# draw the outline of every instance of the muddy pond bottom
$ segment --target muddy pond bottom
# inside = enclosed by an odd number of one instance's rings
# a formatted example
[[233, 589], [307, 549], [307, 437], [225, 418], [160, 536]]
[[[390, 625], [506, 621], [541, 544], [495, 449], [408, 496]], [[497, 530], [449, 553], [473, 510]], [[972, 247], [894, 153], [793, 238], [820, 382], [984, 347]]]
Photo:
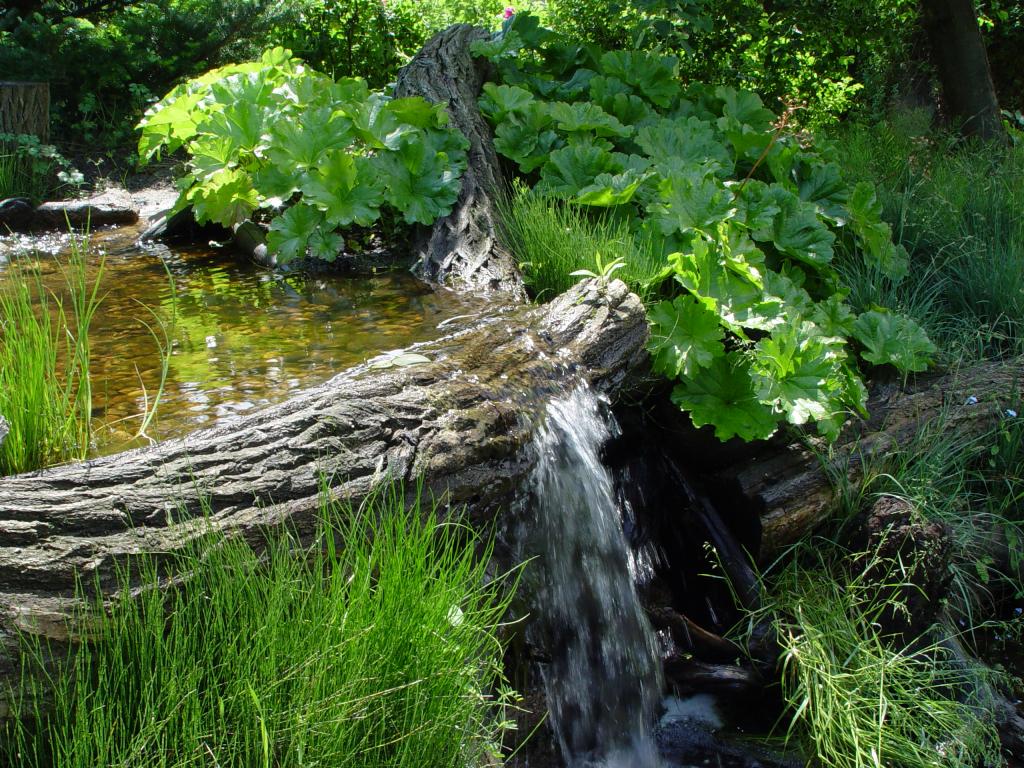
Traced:
[[[135, 227], [92, 233], [88, 261], [93, 279], [103, 263], [100, 287], [102, 302], [91, 327], [94, 455], [106, 454], [189, 433], [197, 428], [228, 424], [242, 414], [283, 400], [379, 353], [443, 336], [445, 320], [480, 312], [481, 303], [448, 291], [434, 291], [404, 272], [388, 272], [369, 277], [282, 275], [236, 260], [232, 253], [203, 247], [138, 246]], [[36, 238], [0, 237], [0, 289], [9, 281], [41, 278], [46, 289], [60, 295], [66, 291], [61, 268], [67, 261], [67, 236]], [[138, 434], [146, 411], [157, 397], [163, 371], [161, 347], [168, 350], [166, 376], [156, 415], [142, 436]]]

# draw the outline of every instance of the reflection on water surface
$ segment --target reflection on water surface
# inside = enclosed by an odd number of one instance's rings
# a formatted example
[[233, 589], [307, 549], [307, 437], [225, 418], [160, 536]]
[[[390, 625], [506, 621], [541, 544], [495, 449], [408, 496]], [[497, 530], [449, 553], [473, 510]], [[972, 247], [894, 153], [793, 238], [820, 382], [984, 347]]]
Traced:
[[[153, 398], [159, 383], [161, 366], [158, 345], [145, 324], [160, 330], [153, 313], [166, 322], [175, 314], [169, 372], [158, 415], [147, 434], [156, 439], [180, 436], [199, 427], [225, 423], [250, 410], [286, 399], [294, 391], [320, 383], [335, 373], [379, 353], [443, 335], [437, 324], [449, 318], [479, 310], [479, 304], [448, 291], [433, 292], [402, 271], [364, 277], [280, 275], [234, 260], [233, 256], [207, 247], [136, 247], [137, 229], [93, 233], [92, 244], [107, 257], [100, 291], [105, 297], [92, 327], [95, 452], [109, 453], [147, 443], [137, 436], [146, 397]], [[38, 268], [48, 289], [60, 291], [63, 283], [55, 253], [67, 239], [48, 235], [45, 240], [0, 238], [0, 285]], [[172, 292], [165, 265], [176, 287]]]

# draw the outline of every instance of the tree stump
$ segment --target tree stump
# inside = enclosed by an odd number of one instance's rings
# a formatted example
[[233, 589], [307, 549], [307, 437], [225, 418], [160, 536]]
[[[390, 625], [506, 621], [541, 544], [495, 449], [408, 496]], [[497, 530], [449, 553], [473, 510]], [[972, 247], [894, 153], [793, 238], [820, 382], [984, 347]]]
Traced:
[[518, 301], [525, 300], [526, 293], [516, 258], [500, 244], [497, 234], [498, 216], [494, 198], [506, 182], [494, 145], [491, 130], [477, 108], [477, 101], [484, 82], [488, 63], [471, 57], [470, 48], [473, 42], [488, 38], [488, 32], [466, 24], [459, 24], [442, 31], [429, 41], [399, 74], [396, 87], [396, 97], [420, 96], [433, 103], [445, 103], [453, 126], [458, 128], [470, 142], [468, 166], [462, 177], [461, 192], [452, 213], [438, 220], [415, 244], [418, 261], [417, 274], [428, 280], [474, 291], [502, 293]]
[[50, 96], [48, 83], [0, 81], [0, 133], [36, 135], [44, 144], [49, 141], [49, 104]]

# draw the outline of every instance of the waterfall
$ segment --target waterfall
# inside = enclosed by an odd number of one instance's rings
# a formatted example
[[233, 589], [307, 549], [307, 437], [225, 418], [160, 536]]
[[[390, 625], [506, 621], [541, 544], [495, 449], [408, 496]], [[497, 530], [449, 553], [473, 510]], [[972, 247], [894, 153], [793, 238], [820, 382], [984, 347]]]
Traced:
[[532, 478], [532, 506], [522, 554], [537, 559], [527, 568], [536, 584], [534, 596], [535, 634], [550, 658], [542, 669], [553, 728], [569, 768], [651, 768], [660, 764], [652, 731], [660, 704], [662, 683], [656, 640], [639, 603], [629, 566], [627, 546], [610, 474], [602, 464], [599, 451], [617, 427], [596, 395], [582, 386], [568, 396], [550, 402], [533, 442], [539, 456]]

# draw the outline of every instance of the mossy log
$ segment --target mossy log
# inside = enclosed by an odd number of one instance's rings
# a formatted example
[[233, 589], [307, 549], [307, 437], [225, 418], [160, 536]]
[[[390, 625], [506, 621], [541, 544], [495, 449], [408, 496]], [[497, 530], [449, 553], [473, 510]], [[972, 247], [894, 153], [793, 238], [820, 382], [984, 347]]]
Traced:
[[419, 262], [416, 270], [424, 279], [480, 292], [500, 292], [519, 300], [525, 299], [524, 285], [514, 256], [500, 244], [497, 236], [498, 216], [494, 200], [506, 182], [493, 143], [491, 130], [477, 108], [477, 102], [489, 67], [486, 59], [474, 59], [470, 51], [473, 42], [487, 38], [488, 33], [479, 28], [460, 23], [434, 36], [398, 75], [396, 90], [397, 97], [420, 96], [433, 103], [445, 103], [452, 122], [470, 141], [468, 167], [463, 175], [460, 195], [452, 212], [421, 234], [415, 247]]
[[921, 377], [904, 388], [891, 386], [875, 394], [868, 403], [869, 418], [850, 425], [834, 446], [795, 443], [751, 459], [717, 473], [718, 487], [724, 489], [725, 503], [752, 507], [760, 516], [761, 529], [759, 558], [764, 561], [816, 528], [834, 509], [836, 480], [854, 484], [862, 480], [866, 467], [876, 466], [902, 449], [926, 426], [933, 423], [965, 440], [991, 430], [999, 418], [1006, 418], [1006, 409], [1018, 409], [1019, 394], [1024, 375], [1024, 357], [1003, 361], [988, 361], [953, 372]]
[[61, 640], [76, 632], [68, 621], [76, 612], [75, 579], [111, 594], [117, 587], [116, 571], [141, 553], [161, 555], [180, 549], [208, 530], [259, 542], [268, 527], [286, 525], [301, 536], [315, 530], [319, 496], [325, 480], [337, 498], [356, 504], [388, 478], [413, 486], [421, 478], [427, 494], [462, 509], [480, 531], [490, 531], [535, 462], [527, 448], [535, 426], [530, 417], [550, 394], [569, 390], [581, 380], [613, 393], [644, 358], [647, 327], [642, 302], [620, 282], [602, 283], [591, 279], [545, 306], [498, 310], [449, 337], [414, 348], [430, 361], [405, 367], [361, 365], [291, 399], [226, 426], [201, 431], [151, 447], [0, 480], [0, 682], [11, 682], [18, 668], [16, 633], [26, 631]]

